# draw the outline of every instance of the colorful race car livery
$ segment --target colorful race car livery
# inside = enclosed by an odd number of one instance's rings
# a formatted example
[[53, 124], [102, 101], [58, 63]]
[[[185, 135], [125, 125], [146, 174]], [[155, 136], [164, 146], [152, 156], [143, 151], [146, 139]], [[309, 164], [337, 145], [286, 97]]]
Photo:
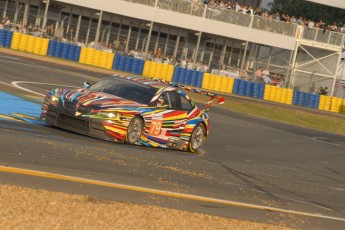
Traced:
[[[42, 105], [41, 118], [48, 124], [101, 139], [117, 142], [156, 147], [169, 148], [193, 152], [197, 151], [209, 134], [209, 117], [207, 113], [213, 99], [216, 95], [192, 89], [192, 90], [212, 97], [205, 109], [200, 110], [190, 98], [179, 88], [190, 89], [190, 88], [170, 83], [165, 83], [141, 77], [115, 75], [101, 80], [93, 84], [84, 83], [84, 88], [76, 89], [58, 88], [49, 92], [46, 96]], [[223, 97], [218, 102], [223, 103]]]

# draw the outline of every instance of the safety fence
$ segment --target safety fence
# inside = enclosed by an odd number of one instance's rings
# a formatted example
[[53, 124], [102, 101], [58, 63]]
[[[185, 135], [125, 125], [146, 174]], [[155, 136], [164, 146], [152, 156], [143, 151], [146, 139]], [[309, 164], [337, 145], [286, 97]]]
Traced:
[[283, 88], [262, 83], [246, 81], [241, 79], [213, 74], [175, 66], [169, 64], [140, 59], [120, 54], [113, 55], [113, 53], [75, 45], [37, 37], [10, 31], [0, 29], [0, 46], [44, 56], [48, 56], [65, 59], [83, 64], [126, 72], [150, 78], [159, 78], [168, 81], [203, 89], [209, 91], [229, 94], [233, 94], [280, 103], [305, 107], [345, 114], [345, 99], [321, 95], [302, 92], [296, 90]]

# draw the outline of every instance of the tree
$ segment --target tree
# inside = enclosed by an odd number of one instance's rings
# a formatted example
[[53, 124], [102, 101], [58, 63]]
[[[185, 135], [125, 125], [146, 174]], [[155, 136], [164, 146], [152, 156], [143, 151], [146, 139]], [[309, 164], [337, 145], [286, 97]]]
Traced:
[[328, 24], [333, 24], [335, 21], [339, 25], [345, 24], [345, 10], [340, 9], [332, 7], [311, 2], [307, 1], [295, 0], [275, 0], [270, 3], [271, 13], [275, 13], [277, 12], [295, 16], [297, 18], [301, 16], [304, 18], [312, 20], [317, 22], [322, 20]]

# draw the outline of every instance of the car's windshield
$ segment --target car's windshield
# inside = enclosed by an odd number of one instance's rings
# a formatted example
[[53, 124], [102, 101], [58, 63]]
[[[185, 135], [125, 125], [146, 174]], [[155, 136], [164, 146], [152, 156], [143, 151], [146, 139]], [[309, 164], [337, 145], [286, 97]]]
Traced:
[[91, 90], [97, 92], [102, 92], [134, 101], [139, 103], [148, 105], [153, 97], [156, 93], [158, 89], [156, 88], [129, 80], [120, 78], [107, 78], [102, 80], [95, 83], [88, 88]]

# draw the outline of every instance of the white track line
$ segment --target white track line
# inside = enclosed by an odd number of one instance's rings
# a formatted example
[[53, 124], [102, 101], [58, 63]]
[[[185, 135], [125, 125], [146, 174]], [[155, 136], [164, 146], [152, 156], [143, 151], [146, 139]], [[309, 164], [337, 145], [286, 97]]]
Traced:
[[[41, 94], [34, 91], [28, 89], [18, 85], [21, 84], [30, 84], [47, 85], [53, 85], [67, 87], [75, 88], [74, 86], [60, 85], [48, 83], [37, 82], [21, 81], [14, 81], [10, 83], [12, 84], [11, 85], [15, 87], [24, 91], [29, 92], [34, 94], [39, 95], [43, 97], [46, 95], [42, 94]], [[5, 84], [7, 84], [6, 82]]]
[[0, 62], [5, 62], [19, 64], [22, 66], [28, 66], [37, 68], [50, 69], [52, 68], [45, 66], [34, 65], [21, 62], [12, 61], [6, 60], [0, 60]]

